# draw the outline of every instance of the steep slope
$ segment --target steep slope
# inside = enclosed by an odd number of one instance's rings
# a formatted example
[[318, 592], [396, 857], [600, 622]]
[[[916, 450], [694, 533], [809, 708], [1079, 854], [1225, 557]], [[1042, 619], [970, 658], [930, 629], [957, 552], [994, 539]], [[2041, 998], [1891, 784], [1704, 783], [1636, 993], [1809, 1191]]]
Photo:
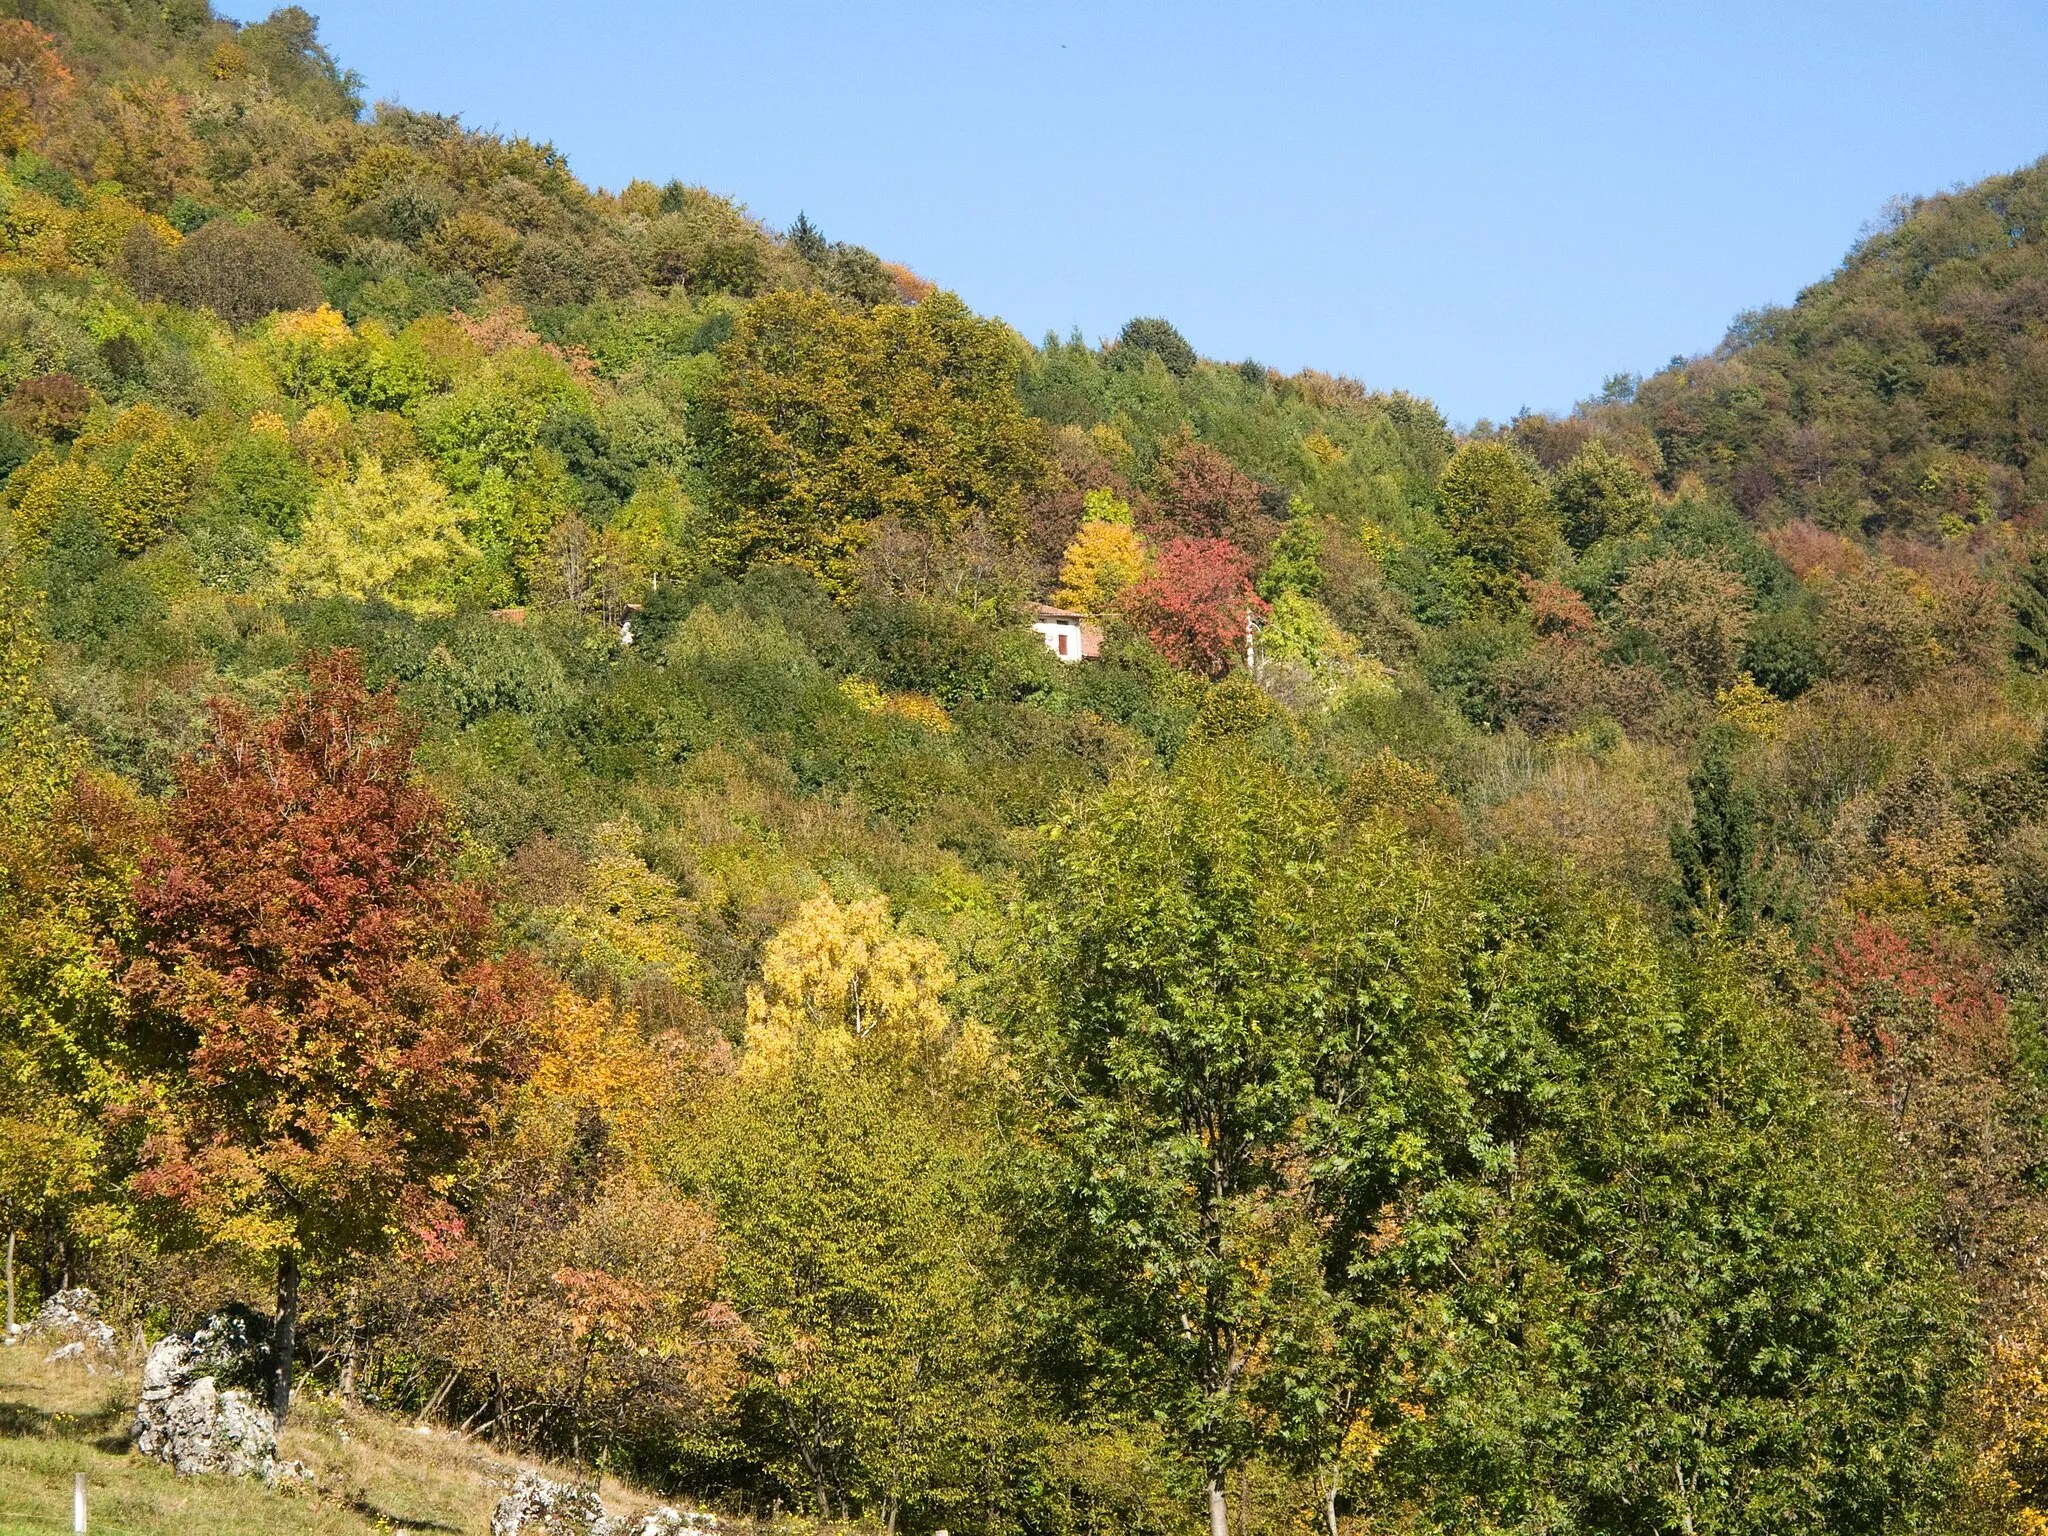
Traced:
[[[1899, 201], [1831, 276], [1802, 292], [1791, 306], [1745, 313], [1714, 352], [1617, 389], [1581, 414], [1615, 432], [1654, 440], [1666, 485], [1695, 473], [1754, 519], [1768, 523], [1801, 516], [1842, 532], [1952, 536], [2048, 500], [2048, 160], [1953, 192]], [[1539, 428], [1529, 434], [1553, 458], [1560, 447]]]

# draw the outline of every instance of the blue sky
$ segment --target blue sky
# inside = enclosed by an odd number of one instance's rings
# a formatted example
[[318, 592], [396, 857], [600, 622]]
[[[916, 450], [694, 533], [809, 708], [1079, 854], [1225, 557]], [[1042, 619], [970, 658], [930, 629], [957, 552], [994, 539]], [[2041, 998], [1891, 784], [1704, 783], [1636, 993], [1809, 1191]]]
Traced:
[[[1714, 344], [1737, 311], [1790, 298], [1826, 273], [1892, 195], [1941, 190], [2048, 154], [2048, 5], [2012, 3], [1427, 4], [1171, 4], [661, 3], [657, 0], [311, 0], [330, 48], [380, 97], [555, 143], [597, 185], [680, 177], [737, 197], [778, 229], [804, 210], [824, 232], [903, 262], [1037, 339], [1048, 329], [1107, 337], [1134, 313], [1167, 315], [1205, 355], [1340, 372], [1432, 396], [1456, 422], [1569, 406], [1618, 370], [1646, 371]], [[254, 20], [270, 6], [229, 3], [227, 13]]]

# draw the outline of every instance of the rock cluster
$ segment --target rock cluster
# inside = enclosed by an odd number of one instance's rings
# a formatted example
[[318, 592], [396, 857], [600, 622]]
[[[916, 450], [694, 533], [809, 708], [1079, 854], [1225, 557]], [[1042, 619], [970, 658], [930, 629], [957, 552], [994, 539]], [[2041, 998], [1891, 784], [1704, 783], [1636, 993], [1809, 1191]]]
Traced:
[[682, 1536], [686, 1533], [715, 1532], [720, 1528], [716, 1514], [694, 1511], [678, 1511], [666, 1505], [644, 1516], [621, 1536]]
[[490, 1522], [491, 1536], [611, 1536], [611, 1525], [605, 1516], [602, 1501], [596, 1491], [550, 1480], [523, 1470], [509, 1492], [496, 1506]]
[[272, 1420], [241, 1387], [220, 1387], [206, 1352], [195, 1352], [192, 1338], [172, 1334], [152, 1348], [144, 1365], [139, 1406], [133, 1431], [138, 1451], [173, 1466], [181, 1475], [218, 1474], [261, 1478], [270, 1483], [307, 1476], [301, 1463], [279, 1461]]
[[491, 1536], [681, 1536], [685, 1533], [710, 1533], [718, 1530], [717, 1516], [708, 1513], [679, 1511], [665, 1506], [638, 1518], [606, 1516], [600, 1495], [593, 1489], [552, 1481], [529, 1471], [522, 1471], [510, 1491], [497, 1505], [490, 1523]]
[[44, 1362], [68, 1359], [82, 1359], [90, 1370], [93, 1359], [113, 1356], [117, 1349], [113, 1328], [100, 1318], [97, 1297], [88, 1287], [62, 1289], [46, 1299], [37, 1313], [8, 1343], [30, 1342], [55, 1346]]

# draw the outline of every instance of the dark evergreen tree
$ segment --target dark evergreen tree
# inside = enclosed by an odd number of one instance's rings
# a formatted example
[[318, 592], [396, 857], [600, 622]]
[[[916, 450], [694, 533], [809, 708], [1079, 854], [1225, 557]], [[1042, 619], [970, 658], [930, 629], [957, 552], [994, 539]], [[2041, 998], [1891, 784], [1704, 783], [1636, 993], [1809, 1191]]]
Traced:
[[1722, 737], [1711, 740], [1687, 780], [1693, 809], [1690, 822], [1672, 834], [1672, 851], [1679, 877], [1679, 915], [1682, 924], [1694, 932], [1719, 926], [1738, 934], [1752, 926], [1760, 910], [1760, 814], [1753, 789], [1741, 778], [1733, 745]]
[[800, 212], [788, 231], [787, 238], [790, 248], [797, 254], [814, 265], [823, 264], [831, 249], [822, 234], [804, 213]]
[[1172, 324], [1163, 318], [1139, 317], [1128, 321], [1120, 333], [1117, 346], [1133, 361], [1141, 361], [1144, 353], [1155, 355], [1176, 378], [1183, 378], [1192, 373], [1198, 358], [1192, 346]]
[[2022, 666], [2035, 671], [2048, 670], [2048, 550], [2043, 550], [2016, 572], [2011, 600], [2015, 622], [2013, 652], [2015, 658]]

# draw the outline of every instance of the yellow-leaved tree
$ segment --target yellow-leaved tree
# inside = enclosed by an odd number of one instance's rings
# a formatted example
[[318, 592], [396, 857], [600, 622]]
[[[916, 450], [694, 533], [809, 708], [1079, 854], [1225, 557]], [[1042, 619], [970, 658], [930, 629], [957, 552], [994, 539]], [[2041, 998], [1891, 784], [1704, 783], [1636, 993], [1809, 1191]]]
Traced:
[[1292, 590], [1276, 596], [1266, 623], [1258, 633], [1255, 671], [1260, 684], [1298, 709], [1312, 704], [1335, 705], [1360, 694], [1393, 692], [1387, 667], [1366, 652], [1316, 602]]
[[139, 437], [120, 478], [111, 531], [121, 551], [136, 554], [171, 527], [190, 502], [195, 468], [193, 457], [176, 427], [167, 421]]
[[897, 930], [882, 898], [841, 903], [821, 889], [768, 944], [759, 985], [749, 991], [746, 1054], [740, 1072], [707, 1097], [698, 1132], [677, 1153], [686, 1191], [714, 1206], [726, 1246], [720, 1293], [744, 1323], [751, 1343], [737, 1395], [748, 1421], [783, 1425], [774, 1473], [822, 1519], [864, 1517], [887, 1532], [913, 1507], [918, 1529], [934, 1523], [934, 1490], [969, 1486], [1014, 1410], [997, 1363], [1000, 1338], [985, 1303], [992, 1281], [980, 1268], [1001, 1243], [998, 1219], [986, 1197], [987, 1154], [971, 1091], [994, 1052], [982, 1027], [952, 1022], [944, 1002], [953, 974], [937, 945]]
[[[39, 606], [10, 559], [0, 563], [0, 778], [8, 792], [0, 801], [0, 1247], [6, 1250], [6, 1323], [16, 1321], [16, 1240], [25, 1231], [52, 1241], [67, 1236], [97, 1185], [104, 1128], [98, 1113], [110, 1102], [114, 1083], [85, 1042], [102, 1035], [114, 1015], [113, 990], [100, 934], [120, 920], [132, 871], [131, 799], [109, 781], [80, 782], [86, 751], [63, 728], [44, 689]], [[121, 1236], [119, 1214], [103, 1208], [95, 1225], [99, 1242], [112, 1245]]]
[[15, 471], [7, 486], [13, 503], [13, 524], [16, 537], [32, 544], [46, 540], [56, 529], [75, 518], [82, 518], [110, 530], [118, 518], [118, 492], [114, 481], [102, 468], [77, 454], [61, 462], [45, 450]]
[[2001, 1530], [2013, 1536], [2048, 1536], [2048, 1421], [2048, 1328], [2039, 1294], [2028, 1296], [2017, 1318], [2011, 1319], [1992, 1342], [1982, 1381], [1972, 1403], [1977, 1454], [1968, 1476], [1969, 1489], [1987, 1530]]
[[675, 882], [648, 866], [636, 850], [641, 830], [629, 820], [616, 820], [596, 828], [597, 850], [584, 869], [578, 888], [569, 899], [543, 906], [536, 914], [547, 930], [542, 949], [552, 964], [584, 986], [652, 1005], [655, 1018], [698, 981], [698, 964], [682, 926], [683, 910]]
[[787, 1074], [802, 1060], [974, 1071], [989, 1060], [992, 1039], [984, 1027], [972, 1021], [955, 1025], [942, 1002], [955, 979], [943, 952], [931, 941], [896, 930], [885, 897], [873, 897], [843, 905], [822, 888], [770, 942], [763, 960], [761, 984], [748, 991], [745, 1072], [755, 1078]]
[[1056, 600], [1063, 606], [1086, 613], [1101, 613], [1109, 609], [1124, 590], [1148, 574], [1149, 560], [1143, 542], [1129, 524], [1127, 507], [1125, 521], [1093, 516], [1084, 521], [1065, 552]]
[[464, 533], [460, 511], [424, 464], [413, 463], [389, 470], [375, 457], [366, 457], [354, 478], [325, 484], [297, 543], [283, 546], [273, 559], [276, 594], [286, 600], [342, 596], [358, 600], [377, 597], [414, 614], [433, 615], [452, 611], [457, 593], [480, 566], [481, 556]]

